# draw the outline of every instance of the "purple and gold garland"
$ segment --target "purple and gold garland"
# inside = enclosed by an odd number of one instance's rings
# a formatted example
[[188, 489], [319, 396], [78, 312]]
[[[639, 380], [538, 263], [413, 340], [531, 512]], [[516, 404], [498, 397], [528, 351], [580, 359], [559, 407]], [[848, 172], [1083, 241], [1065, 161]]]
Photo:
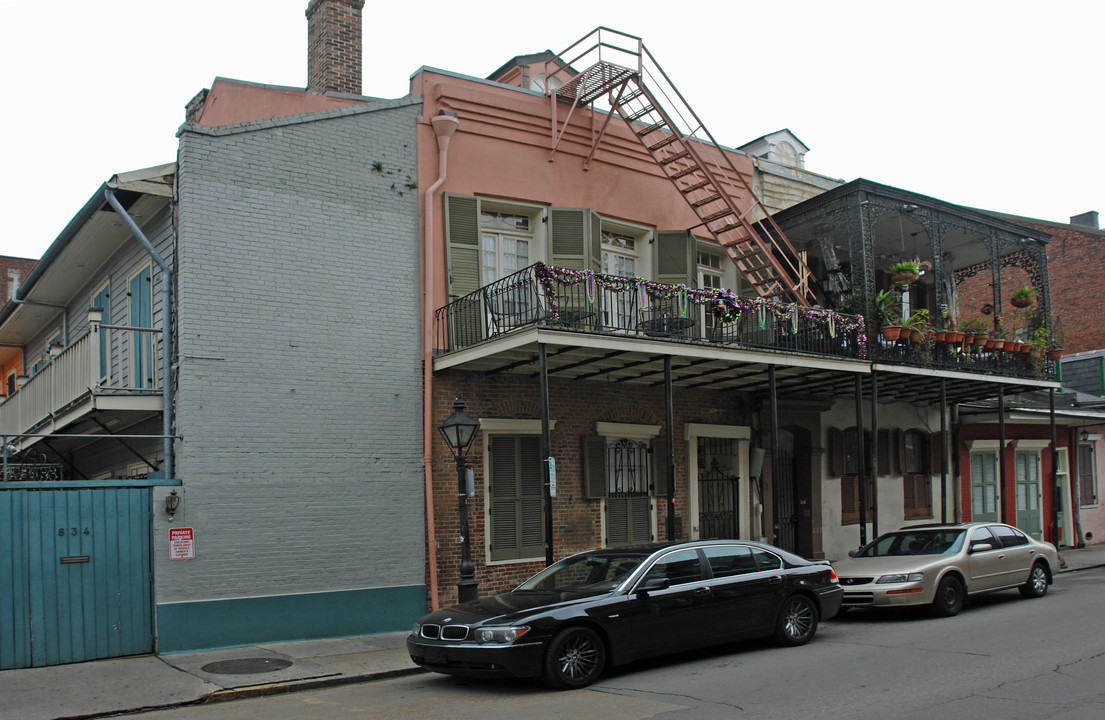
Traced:
[[615, 292], [638, 292], [640, 307], [648, 306], [648, 298], [678, 301], [681, 314], [685, 317], [688, 299], [709, 309], [721, 323], [733, 323], [744, 313], [754, 313], [762, 330], [766, 324], [767, 313], [771, 313], [779, 323], [789, 327], [791, 333], [796, 335], [800, 317], [824, 325], [831, 337], [835, 337], [837, 331], [856, 332], [860, 359], [867, 359], [866, 325], [862, 315], [848, 315], [817, 307], [802, 307], [795, 304], [781, 303], [761, 298], [743, 298], [726, 289], [702, 289], [690, 287], [684, 284], [671, 285], [656, 283], [636, 277], [623, 277], [554, 267], [538, 262], [533, 267], [548, 299], [552, 317], [559, 320], [559, 309], [556, 305], [554, 283], [571, 287], [585, 282], [588, 302], [593, 304], [598, 288]]

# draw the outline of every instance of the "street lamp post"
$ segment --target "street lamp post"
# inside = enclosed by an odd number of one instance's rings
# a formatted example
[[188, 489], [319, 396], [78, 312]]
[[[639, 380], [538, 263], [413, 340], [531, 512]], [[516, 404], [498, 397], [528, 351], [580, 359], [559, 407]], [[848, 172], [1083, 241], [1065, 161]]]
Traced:
[[474, 601], [478, 598], [478, 584], [474, 576], [474, 566], [471, 559], [467, 499], [469, 495], [467, 479], [467, 468], [466, 457], [479, 428], [480, 424], [465, 412], [465, 402], [459, 396], [455, 401], [453, 407], [454, 412], [439, 426], [439, 430], [449, 446], [457, 465], [458, 485], [457, 489], [461, 547], [460, 579], [458, 583], [458, 601], [462, 603]]

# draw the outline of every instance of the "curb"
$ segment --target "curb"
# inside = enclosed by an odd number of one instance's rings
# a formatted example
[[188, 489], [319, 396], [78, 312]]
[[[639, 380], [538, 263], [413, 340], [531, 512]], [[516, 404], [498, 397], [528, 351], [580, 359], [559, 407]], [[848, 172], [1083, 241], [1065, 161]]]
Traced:
[[419, 666], [354, 675], [341, 675], [284, 682], [224, 689], [216, 691], [202, 698], [184, 704], [191, 705], [216, 703], [248, 698], [289, 693], [304, 690], [319, 689], [394, 678], [428, 672]]

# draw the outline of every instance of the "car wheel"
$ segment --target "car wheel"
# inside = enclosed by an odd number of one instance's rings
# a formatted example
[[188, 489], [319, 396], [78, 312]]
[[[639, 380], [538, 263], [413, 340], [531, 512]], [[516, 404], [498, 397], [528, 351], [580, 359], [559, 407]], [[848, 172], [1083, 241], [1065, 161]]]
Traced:
[[776, 625], [776, 639], [782, 644], [794, 646], [806, 643], [814, 637], [818, 624], [818, 613], [815, 604], [809, 597], [802, 595], [796, 595], [787, 599], [779, 613]]
[[1021, 595], [1027, 598], [1038, 598], [1044, 596], [1048, 589], [1048, 578], [1046, 570], [1039, 562], [1033, 565], [1027, 582], [1019, 588]]
[[957, 578], [948, 576], [944, 578], [937, 587], [936, 595], [933, 601], [933, 614], [939, 617], [950, 617], [958, 614], [963, 607], [965, 592], [963, 585]]
[[603, 640], [595, 631], [585, 627], [579, 626], [564, 629], [554, 636], [545, 653], [543, 671], [543, 681], [551, 687], [571, 689], [583, 687], [592, 683], [600, 676], [605, 666], [606, 650]]

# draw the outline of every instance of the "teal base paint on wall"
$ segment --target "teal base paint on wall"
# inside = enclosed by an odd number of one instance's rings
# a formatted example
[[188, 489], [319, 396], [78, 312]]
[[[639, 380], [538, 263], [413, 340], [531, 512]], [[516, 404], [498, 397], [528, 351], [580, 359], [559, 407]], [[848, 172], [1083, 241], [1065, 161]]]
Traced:
[[156, 605], [157, 653], [168, 653], [276, 642], [382, 633], [408, 630], [417, 619], [426, 612], [426, 589], [424, 585], [226, 600], [163, 604]]

